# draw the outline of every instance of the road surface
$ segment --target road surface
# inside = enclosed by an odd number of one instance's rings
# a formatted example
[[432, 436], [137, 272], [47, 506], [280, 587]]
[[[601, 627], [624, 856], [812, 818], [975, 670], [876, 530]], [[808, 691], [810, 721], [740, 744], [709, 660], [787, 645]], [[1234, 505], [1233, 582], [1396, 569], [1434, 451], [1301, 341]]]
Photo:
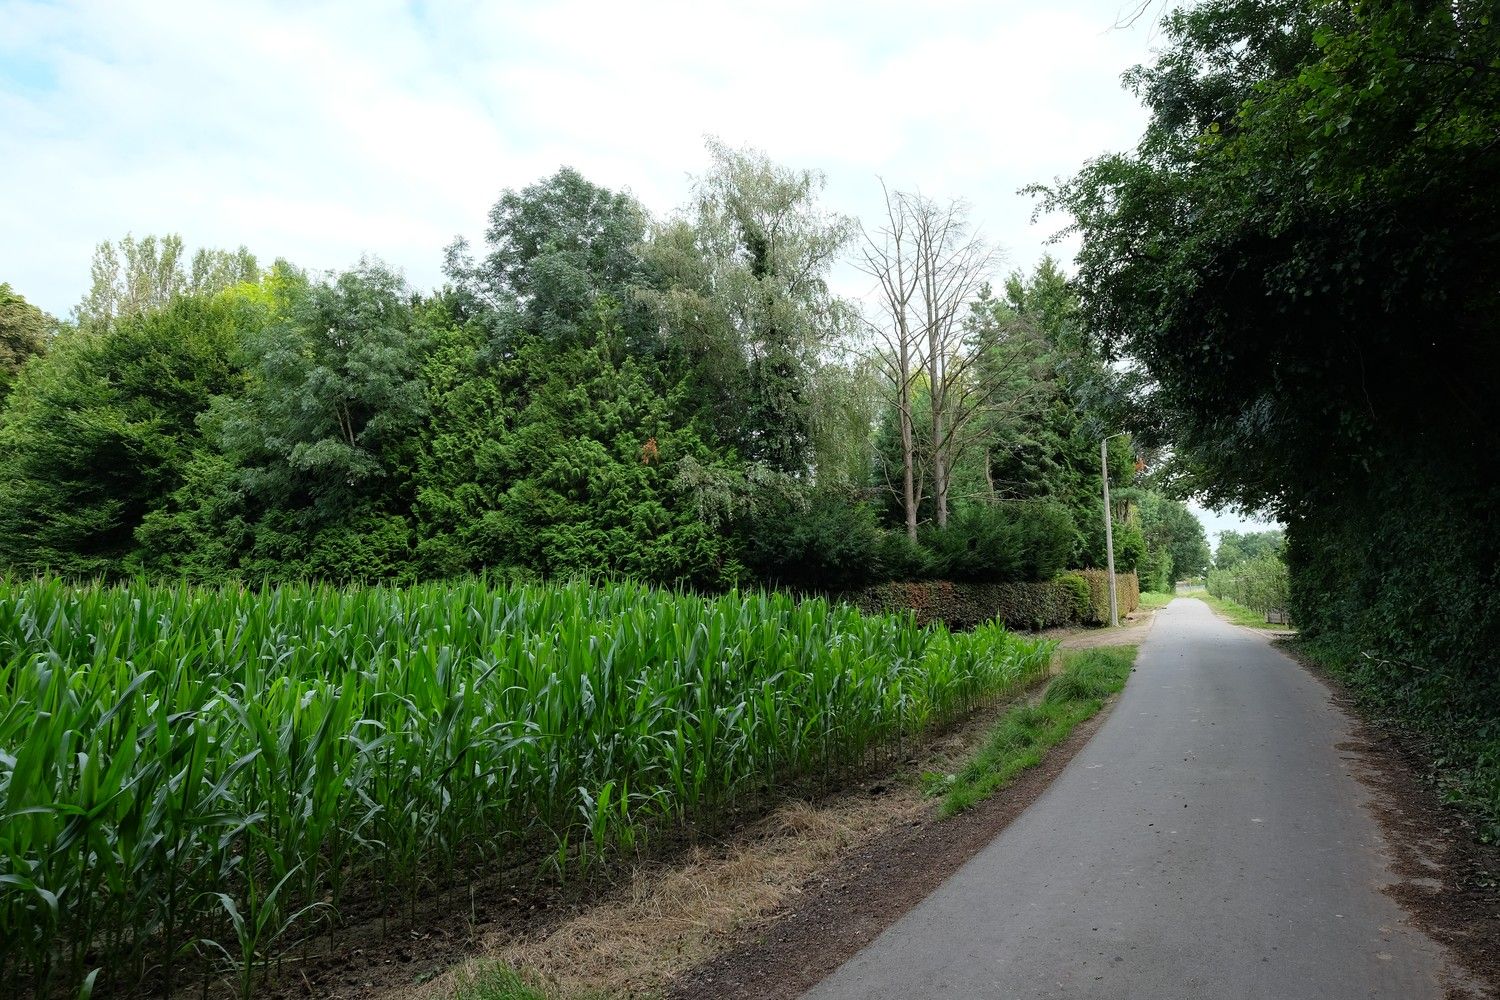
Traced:
[[1443, 956], [1380, 888], [1389, 883], [1381, 832], [1366, 806], [1370, 795], [1351, 773], [1355, 762], [1337, 747], [1350, 736], [1350, 724], [1319, 682], [1255, 633], [1220, 621], [1200, 600], [1178, 599], [1160, 613], [1139, 654], [1136, 671], [1101, 729], [1040, 799], [939, 889], [808, 994], [814, 1000], [894, 998], [1241, 998], [1339, 1000], [1439, 998]]

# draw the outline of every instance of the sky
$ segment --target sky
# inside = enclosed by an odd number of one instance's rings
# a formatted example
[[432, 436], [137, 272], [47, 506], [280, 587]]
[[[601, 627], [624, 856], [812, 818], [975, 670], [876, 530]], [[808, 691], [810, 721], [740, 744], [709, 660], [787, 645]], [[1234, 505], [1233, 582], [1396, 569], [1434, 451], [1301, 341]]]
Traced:
[[313, 270], [347, 267], [369, 254], [401, 269], [417, 289], [441, 283], [441, 250], [459, 234], [476, 241], [495, 197], [570, 164], [599, 185], [631, 191], [657, 217], [680, 209], [707, 163], [705, 136], [762, 150], [779, 163], [824, 171], [826, 208], [873, 221], [880, 209], [880, 184], [968, 202], [981, 231], [1004, 250], [1007, 268], [1029, 269], [1047, 250], [1069, 262], [1076, 245], [1047, 243], [1064, 222], [1056, 216], [1033, 220], [1034, 200], [1017, 189], [1071, 174], [1089, 157], [1133, 147], [1147, 116], [1119, 79], [1130, 66], [1150, 59], [1155, 38], [1148, 21], [1117, 27], [1133, 0], [966, 0], [725, 3], [695, 0], [404, 3], [388, 0], [319, 3], [189, 0], [36, 3], [0, 0], [0, 279], [48, 311], [65, 316], [86, 290], [93, 246], [127, 234], [181, 233], [188, 246], [246, 247], [266, 262], [280, 256]]

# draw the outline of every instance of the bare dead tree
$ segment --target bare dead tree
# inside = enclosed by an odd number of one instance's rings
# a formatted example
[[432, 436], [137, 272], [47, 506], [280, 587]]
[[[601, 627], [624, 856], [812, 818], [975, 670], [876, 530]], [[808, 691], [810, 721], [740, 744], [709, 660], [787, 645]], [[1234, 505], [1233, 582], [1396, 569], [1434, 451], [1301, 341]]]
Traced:
[[[998, 251], [975, 233], [968, 220], [968, 204], [958, 200], [941, 203], [917, 193], [891, 192], [883, 185], [886, 215], [877, 229], [864, 228], [859, 267], [878, 281], [878, 319], [870, 323], [878, 346], [874, 359], [884, 373], [900, 426], [901, 466], [900, 496], [908, 535], [915, 538], [918, 510], [927, 490], [928, 472], [938, 526], [947, 526], [951, 474], [958, 457], [974, 440], [975, 419], [991, 402], [991, 394], [975, 369], [981, 355], [965, 317], [1000, 259]], [[913, 403], [924, 380], [930, 403], [930, 424], [925, 441], [918, 441]]]
[[924, 333], [915, 306], [921, 281], [913, 219], [913, 201], [910, 196], [889, 190], [882, 180], [886, 216], [874, 231], [861, 224], [861, 249], [855, 265], [878, 281], [878, 319], [868, 322], [878, 348], [871, 358], [885, 378], [898, 419], [901, 454], [901, 483], [898, 491], [908, 537], [916, 539], [918, 510], [923, 497], [923, 477], [919, 468], [913, 406], [914, 389], [925, 368]]
[[980, 353], [973, 349], [963, 320], [972, 301], [984, 287], [1001, 258], [999, 252], [975, 232], [968, 219], [968, 204], [958, 199], [943, 204], [919, 195], [908, 197], [909, 225], [915, 236], [918, 311], [926, 341], [926, 363], [931, 403], [931, 429], [929, 449], [936, 523], [943, 528], [948, 522], [950, 477], [966, 432], [985, 403], [984, 387], [973, 371]]

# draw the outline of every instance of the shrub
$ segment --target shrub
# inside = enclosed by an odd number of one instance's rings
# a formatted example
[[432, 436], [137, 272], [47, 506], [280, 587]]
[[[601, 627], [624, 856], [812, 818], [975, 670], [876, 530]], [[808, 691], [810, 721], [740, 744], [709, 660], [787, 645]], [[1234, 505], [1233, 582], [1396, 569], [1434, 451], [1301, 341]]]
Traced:
[[871, 506], [841, 490], [814, 488], [801, 495], [771, 497], [741, 526], [743, 561], [753, 574], [776, 586], [798, 590], [828, 592], [853, 589], [881, 579], [882, 535]]
[[[1109, 596], [1108, 571], [1100, 569], [1076, 570], [1077, 575], [1085, 581], [1090, 590], [1090, 611], [1084, 622], [1088, 624], [1107, 624], [1109, 620]], [[1139, 607], [1139, 581], [1133, 572], [1116, 572], [1116, 587], [1119, 616], [1123, 616]]]
[[1077, 573], [1064, 573], [1057, 576], [1056, 583], [1068, 592], [1072, 600], [1074, 617], [1080, 622], [1090, 621], [1093, 607], [1092, 593], [1088, 580]]
[[[941, 621], [951, 629], [970, 629], [994, 620], [1014, 628], [1038, 629], [1073, 624], [1097, 624], [1109, 618], [1104, 571], [1081, 571], [1062, 574], [1052, 580], [969, 583], [945, 581], [883, 583], [847, 595], [845, 599], [869, 613], [912, 611], [921, 625]], [[1138, 605], [1138, 588], [1134, 574], [1118, 574], [1121, 614]], [[1098, 598], [1104, 599], [1102, 614], [1098, 609]]]
[[1013, 504], [976, 504], [958, 509], [946, 528], [929, 527], [922, 535], [923, 544], [932, 552], [935, 573], [948, 580], [971, 582], [1032, 581], [1049, 579], [1062, 569], [1077, 543], [1077, 532], [1070, 515], [1062, 508], [1052, 503], [1017, 503]]
[[881, 577], [892, 580], [919, 580], [929, 578], [934, 571], [934, 559], [931, 553], [918, 542], [907, 536], [904, 531], [887, 531], [882, 534], [877, 554]]
[[1208, 575], [1207, 589], [1213, 596], [1233, 601], [1262, 614], [1275, 610], [1287, 610], [1290, 602], [1287, 567], [1280, 557], [1265, 555], [1235, 565], [1229, 569], [1211, 571]]

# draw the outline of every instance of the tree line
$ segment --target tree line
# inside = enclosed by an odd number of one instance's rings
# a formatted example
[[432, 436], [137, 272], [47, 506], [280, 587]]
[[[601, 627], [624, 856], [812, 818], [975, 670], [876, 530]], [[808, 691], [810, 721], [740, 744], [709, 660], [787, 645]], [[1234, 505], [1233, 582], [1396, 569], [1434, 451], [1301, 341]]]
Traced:
[[[498, 198], [479, 247], [458, 239], [445, 253], [445, 285], [426, 294], [374, 259], [337, 273], [310, 273], [280, 259], [265, 268], [248, 250], [187, 252], [179, 236], [129, 238], [97, 248], [90, 287], [67, 322], [51, 320], [6, 287], [0, 306], [0, 561], [14, 571], [89, 576], [139, 573], [204, 581], [308, 578], [411, 581], [483, 572], [554, 578], [610, 576], [710, 589], [756, 583], [839, 591], [890, 578], [1039, 579], [1104, 561], [1098, 442], [1117, 407], [1107, 359], [1084, 327], [1078, 295], [1053, 260], [997, 280], [998, 251], [975, 234], [966, 207], [893, 192], [880, 225], [867, 227], [820, 206], [821, 174], [778, 166], [758, 153], [715, 145], [688, 207], [663, 220], [569, 168]], [[1111, 443], [1117, 563], [1166, 584], [1207, 564], [1201, 528], [1183, 506], [1154, 491], [1127, 439]], [[852, 261], [880, 287], [870, 304], [834, 295], [828, 277], [839, 261]]]

